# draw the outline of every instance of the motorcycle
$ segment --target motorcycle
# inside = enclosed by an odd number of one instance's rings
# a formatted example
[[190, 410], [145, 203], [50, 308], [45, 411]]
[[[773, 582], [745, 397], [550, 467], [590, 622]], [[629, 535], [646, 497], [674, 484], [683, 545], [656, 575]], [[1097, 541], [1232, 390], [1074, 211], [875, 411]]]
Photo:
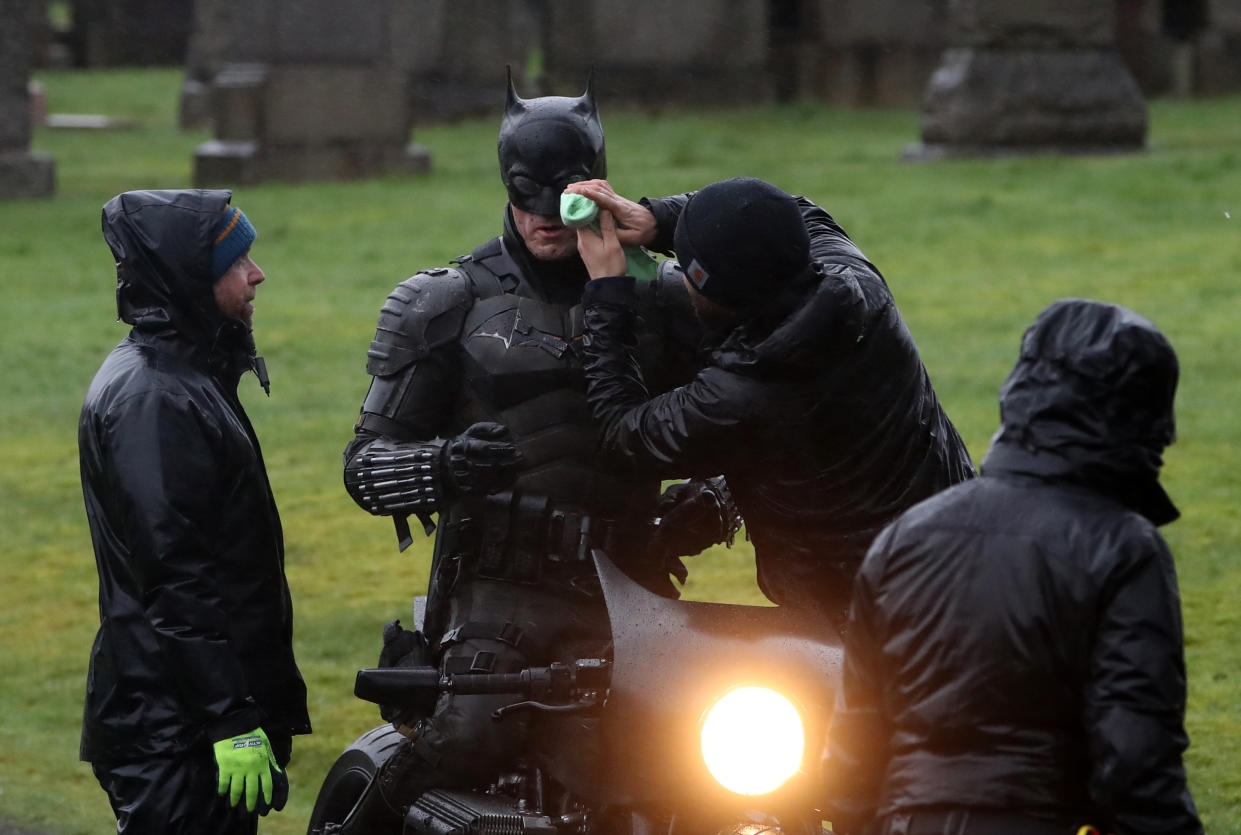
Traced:
[[[593, 553], [612, 628], [612, 658], [589, 658], [511, 673], [442, 675], [436, 667], [395, 667], [360, 670], [354, 695], [376, 703], [411, 702], [425, 692], [504, 693], [522, 698], [494, 712], [496, 722], [523, 711], [550, 719], [530, 734], [540, 750], [489, 785], [469, 790], [433, 789], [409, 800], [402, 835], [604, 835], [693, 835], [707, 833], [818, 835], [823, 831], [818, 774], [842, 661], [839, 635], [828, 623], [793, 609], [684, 601], [656, 596], [631, 580], [599, 551]], [[379, 768], [403, 740], [400, 733], [387, 724], [361, 735], [336, 761], [322, 784], [310, 822], [309, 835], [331, 832], [347, 816]]]

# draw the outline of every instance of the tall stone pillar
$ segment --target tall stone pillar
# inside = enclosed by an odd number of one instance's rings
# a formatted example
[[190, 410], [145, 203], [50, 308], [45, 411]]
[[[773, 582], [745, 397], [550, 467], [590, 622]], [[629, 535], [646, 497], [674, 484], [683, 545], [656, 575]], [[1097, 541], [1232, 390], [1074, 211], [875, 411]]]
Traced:
[[186, 44], [190, 35], [194, 0], [73, 0], [73, 24], [81, 52], [80, 57], [85, 66], [154, 65], [174, 65], [184, 60]]
[[[196, 0], [194, 6], [193, 27], [187, 44], [185, 71], [180, 95], [178, 119], [181, 129], [209, 127], [211, 118], [211, 85], [217, 73], [230, 61], [260, 61], [263, 57], [247, 36], [245, 8], [233, 0]], [[261, 3], [250, 9], [261, 11]]]
[[414, 21], [406, 27], [411, 37], [401, 57], [409, 73], [414, 111], [419, 119], [449, 119], [472, 115], [500, 116], [505, 102], [506, 65], [511, 67], [518, 91], [528, 98], [544, 92], [524, 75], [533, 58], [542, 51], [542, 3], [538, 0], [404, 0], [405, 5], [414, 15]]
[[429, 152], [409, 142], [412, 120], [406, 73], [399, 54], [408, 47], [410, 25], [414, 23], [403, 0], [371, 0], [361, 5], [329, 0], [206, 0], [214, 5], [213, 15], [234, 33], [229, 48], [214, 54], [225, 56], [211, 83], [211, 120], [215, 139], [200, 146], [195, 153], [194, 179], [197, 186], [234, 185], [270, 180], [299, 181], [357, 179], [388, 173], [421, 173], [430, 169]]
[[46, 196], [53, 194], [55, 189], [54, 163], [49, 156], [29, 150], [31, 127], [29, 96], [30, 42], [26, 1], [22, 0], [0, 0], [0, 199]]
[[1205, 12], [1206, 29], [1198, 37], [1193, 73], [1194, 91], [1201, 94], [1235, 93], [1241, 89], [1241, 0], [1207, 0]]
[[1071, 152], [1132, 151], [1144, 148], [1148, 121], [1144, 98], [1116, 48], [1116, 0], [950, 0], [951, 41], [924, 92], [921, 125], [922, 144], [907, 153], [915, 159], [948, 155], [984, 155], [1046, 151]]
[[806, 34], [812, 45], [810, 92], [823, 99], [848, 106], [892, 105], [909, 106], [917, 104], [946, 44], [947, 17], [944, 0], [809, 0], [805, 6], [810, 12]]
[[630, 0], [621, 4], [612, 0], [546, 0], [546, 61], [551, 83], [557, 91], [572, 95], [579, 94], [592, 67], [596, 75], [596, 87], [602, 108], [619, 101], [646, 106], [676, 105], [729, 106], [758, 103], [772, 99], [775, 89], [770, 71], [768, 4], [762, 0]]

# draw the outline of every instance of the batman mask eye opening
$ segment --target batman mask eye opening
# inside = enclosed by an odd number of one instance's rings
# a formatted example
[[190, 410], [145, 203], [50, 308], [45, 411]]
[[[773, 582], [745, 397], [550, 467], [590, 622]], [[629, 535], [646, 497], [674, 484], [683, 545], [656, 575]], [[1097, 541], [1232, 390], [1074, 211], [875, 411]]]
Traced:
[[520, 174], [516, 174], [511, 177], [510, 184], [512, 188], [524, 196], [533, 197], [540, 191], [540, 185], [530, 177]]

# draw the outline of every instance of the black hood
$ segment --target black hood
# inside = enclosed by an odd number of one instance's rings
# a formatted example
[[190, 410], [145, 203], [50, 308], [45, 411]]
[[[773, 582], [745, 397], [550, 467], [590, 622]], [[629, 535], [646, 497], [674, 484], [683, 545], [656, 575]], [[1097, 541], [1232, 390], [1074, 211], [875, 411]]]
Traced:
[[498, 152], [501, 176], [512, 204], [524, 211], [543, 216], [560, 216], [560, 195], [570, 182], [606, 177], [606, 160], [604, 136], [593, 93], [593, 77], [588, 83], [586, 92], [580, 97], [548, 96], [523, 100], [515, 91], [509, 74], [506, 105], [498, 137]]
[[984, 472], [1008, 471], [1071, 482], [1109, 495], [1158, 524], [1168, 523], [1180, 515], [1158, 482], [1163, 451], [1175, 438], [1173, 403], [1180, 368], [1169, 340], [1150, 322], [1127, 308], [1083, 299], [1067, 299], [1055, 302], [1040, 314], [1023, 336], [1020, 357], [999, 393], [1002, 423], [983, 462]]
[[248, 326], [220, 314], [213, 295], [213, 281], [210, 273], [213, 228], [231, 201], [231, 190], [135, 190], [117, 195], [102, 207], [102, 231], [116, 261], [117, 277], [116, 299], [119, 319], [144, 332], [174, 332], [211, 357], [245, 369], [254, 365], [254, 345]]

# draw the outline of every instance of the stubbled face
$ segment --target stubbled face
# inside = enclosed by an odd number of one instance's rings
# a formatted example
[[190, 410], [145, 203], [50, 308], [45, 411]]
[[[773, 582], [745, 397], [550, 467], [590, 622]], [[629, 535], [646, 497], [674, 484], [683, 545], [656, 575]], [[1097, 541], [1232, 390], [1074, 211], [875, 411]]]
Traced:
[[574, 229], [563, 224], [558, 216], [545, 216], [524, 211], [510, 204], [511, 213], [517, 230], [532, 255], [537, 259], [545, 261], [560, 261], [573, 257], [577, 252], [577, 235]]
[[265, 280], [265, 275], [247, 252], [234, 263], [227, 272], [216, 281], [213, 287], [214, 297], [220, 311], [227, 317], [251, 325], [254, 308], [253, 303], [257, 290], [257, 286]]
[[689, 294], [692, 308], [697, 319], [710, 334], [722, 335], [733, 328], [739, 320], [738, 312], [709, 299], [698, 291], [688, 277], [683, 276], [683, 282]]

